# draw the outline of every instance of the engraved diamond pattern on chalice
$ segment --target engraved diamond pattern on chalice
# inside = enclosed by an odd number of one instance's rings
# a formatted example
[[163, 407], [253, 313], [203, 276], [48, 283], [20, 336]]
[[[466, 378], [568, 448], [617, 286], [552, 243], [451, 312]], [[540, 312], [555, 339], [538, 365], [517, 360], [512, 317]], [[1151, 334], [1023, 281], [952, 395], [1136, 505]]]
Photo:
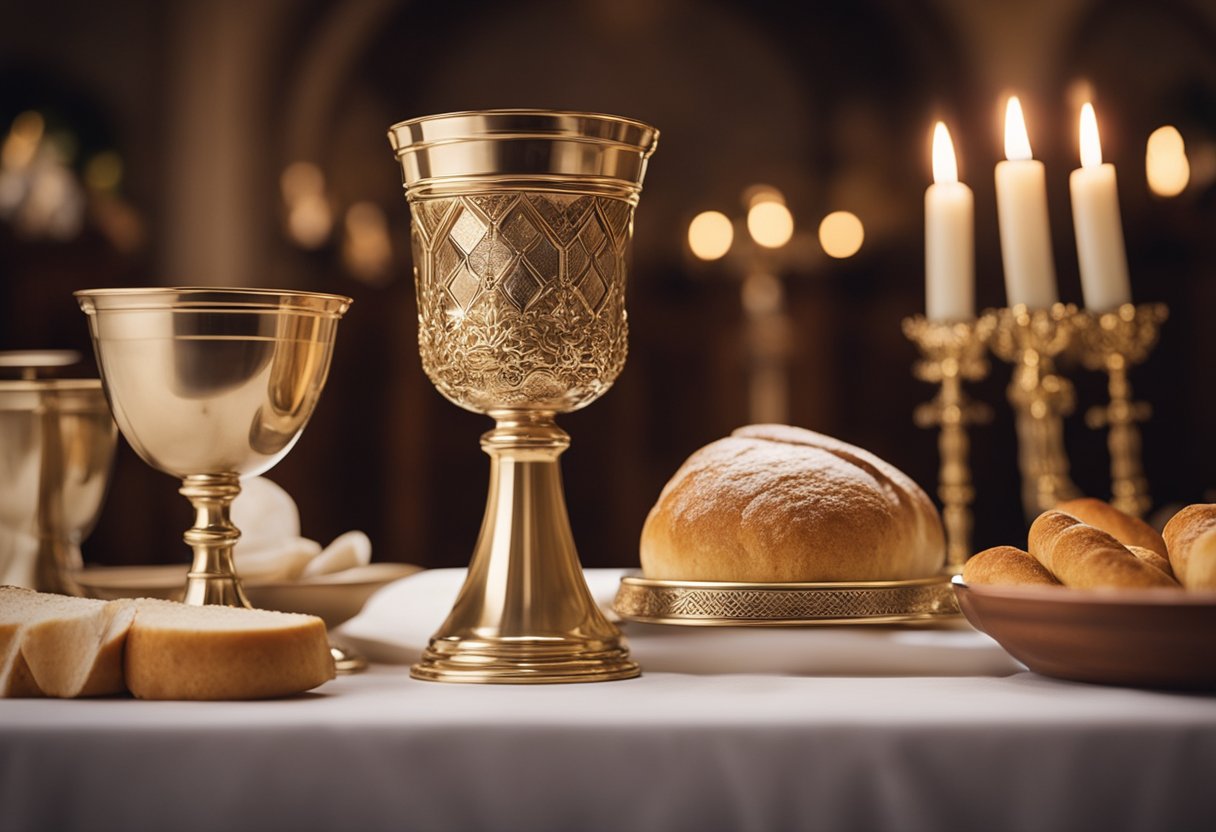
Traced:
[[624, 365], [627, 337], [624, 305], [625, 253], [632, 210], [626, 201], [576, 194], [530, 193], [429, 198], [421, 202], [416, 213], [415, 261], [429, 266], [419, 269], [420, 344], [425, 372], [451, 401], [472, 410], [519, 407], [569, 411], [590, 403], [609, 387]]

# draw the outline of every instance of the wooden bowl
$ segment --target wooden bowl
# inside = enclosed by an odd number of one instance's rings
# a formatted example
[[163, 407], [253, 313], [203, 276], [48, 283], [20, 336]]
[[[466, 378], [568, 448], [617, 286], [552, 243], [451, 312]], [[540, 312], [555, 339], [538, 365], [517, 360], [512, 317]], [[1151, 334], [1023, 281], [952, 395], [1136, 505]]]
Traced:
[[1216, 690], [1216, 592], [1166, 589], [1122, 590], [1081, 590], [1062, 587], [969, 586], [956, 576], [952, 582], [963, 614], [977, 628], [985, 632], [1032, 671], [1057, 678], [1109, 685], [1186, 690]]

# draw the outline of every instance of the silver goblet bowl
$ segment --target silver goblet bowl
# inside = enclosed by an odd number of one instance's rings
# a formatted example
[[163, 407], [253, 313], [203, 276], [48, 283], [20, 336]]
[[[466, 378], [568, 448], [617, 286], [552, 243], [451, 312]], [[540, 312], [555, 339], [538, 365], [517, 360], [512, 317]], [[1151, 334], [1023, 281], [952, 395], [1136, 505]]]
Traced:
[[295, 444], [314, 409], [329, 371], [338, 321], [351, 302], [347, 297], [310, 292], [182, 287], [77, 291], [76, 297], [87, 315], [105, 392], [119, 429], [143, 460], [156, 469], [182, 480], [181, 493], [191, 501], [197, 514], [194, 526], [183, 535], [194, 551], [194, 562], [187, 579], [186, 603], [249, 606], [232, 563], [232, 549], [240, 534], [228, 518], [230, 503], [240, 491], [240, 478], [260, 474], [275, 465]]

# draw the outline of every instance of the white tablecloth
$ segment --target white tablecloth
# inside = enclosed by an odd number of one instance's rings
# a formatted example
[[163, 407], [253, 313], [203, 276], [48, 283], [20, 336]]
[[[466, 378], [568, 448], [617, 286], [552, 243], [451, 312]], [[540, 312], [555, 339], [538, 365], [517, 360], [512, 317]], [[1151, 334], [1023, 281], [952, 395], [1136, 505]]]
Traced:
[[[771, 830], [786, 829], [1029, 830], [1216, 829], [1216, 698], [1079, 685], [1047, 679], [1016, 668], [983, 636], [967, 631], [691, 631], [626, 627], [645, 674], [641, 679], [599, 684], [531, 687], [446, 685], [411, 681], [404, 665], [380, 665], [291, 700], [238, 703], [0, 700], [0, 830], [140, 829], [159, 830]], [[435, 627], [459, 584], [459, 571], [422, 573], [386, 590], [349, 628], [351, 637], [383, 658], [408, 658], [410, 643]], [[615, 583], [616, 574], [592, 571], [591, 582], [600, 597]], [[911, 653], [924, 660], [919, 670], [900, 657]]]

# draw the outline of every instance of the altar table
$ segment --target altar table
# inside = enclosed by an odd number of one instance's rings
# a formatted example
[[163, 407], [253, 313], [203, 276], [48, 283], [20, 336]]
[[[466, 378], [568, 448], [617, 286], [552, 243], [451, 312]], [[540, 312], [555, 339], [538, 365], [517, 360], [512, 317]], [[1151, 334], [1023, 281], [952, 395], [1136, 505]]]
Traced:
[[[341, 677], [292, 700], [254, 702], [143, 702], [121, 697], [82, 701], [0, 700], [0, 831], [36, 830], [529, 830], [1034, 830], [1216, 830], [1216, 696], [1174, 694], [1069, 683], [1034, 675], [1013, 662], [988, 638], [959, 624], [942, 629], [701, 629], [624, 625], [644, 676], [620, 682], [529, 687], [456, 685], [411, 681], [405, 662], [416, 656], [457, 593], [462, 570], [433, 570], [388, 587], [340, 633], [378, 662], [365, 674]], [[609, 601], [620, 571], [589, 570], [589, 582], [601, 603]]]

